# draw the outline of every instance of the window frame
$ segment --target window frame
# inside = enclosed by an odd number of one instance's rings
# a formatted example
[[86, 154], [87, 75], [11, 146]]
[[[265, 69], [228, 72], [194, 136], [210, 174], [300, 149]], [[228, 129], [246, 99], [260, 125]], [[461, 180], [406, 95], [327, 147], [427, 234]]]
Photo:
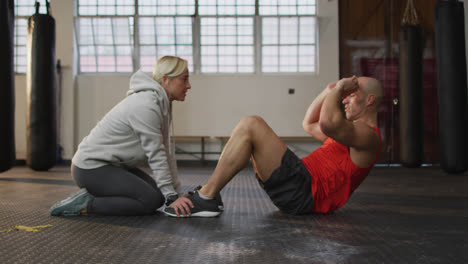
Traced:
[[[191, 17], [192, 21], [192, 48], [193, 68], [192, 75], [209, 76], [236, 76], [234, 75], [251, 76], [263, 75], [272, 76], [291, 76], [318, 75], [319, 71], [319, 37], [318, 0], [315, 3], [315, 14], [311, 15], [296, 14], [294, 15], [259, 15], [259, 0], [255, 0], [255, 14], [251, 15], [198, 15], [199, 8], [198, 4], [198, 0], [195, 0], [194, 7], [194, 15], [140, 15], [139, 12], [138, 0], [134, 1], [135, 9], [134, 15], [97, 15], [91, 16], [85, 15], [79, 16], [78, 9], [79, 0], [75, 1], [74, 30], [77, 52], [77, 71], [79, 75], [126, 75], [131, 74], [141, 68], [140, 60], [141, 48], [139, 36], [139, 21], [140, 17]], [[79, 18], [102, 18], [104, 17], [133, 17], [133, 48], [131, 53], [132, 61], [132, 71], [128, 72], [121, 72], [117, 71], [113, 72], [82, 72], [80, 61], [79, 29], [78, 22]], [[253, 72], [202, 72], [201, 57], [201, 17], [212, 17], [216, 18], [221, 17], [252, 17], [253, 25]], [[276, 18], [289, 17], [295, 17], [300, 21], [301, 17], [313, 17], [315, 20], [315, 42], [312, 46], [314, 47], [314, 71], [307, 71], [303, 72], [299, 71], [299, 62], [297, 62], [297, 70], [293, 72], [283, 72], [279, 71], [273, 72], [262, 72], [262, 65], [263, 57], [262, 50], [263, 46], [262, 39], [262, 19], [265, 17], [272, 17]], [[300, 43], [298, 41], [295, 45], [298, 49], [297, 57], [300, 57], [299, 50]], [[297, 24], [299, 38], [299, 33], [300, 23]], [[176, 48], [178, 44], [174, 44]]]

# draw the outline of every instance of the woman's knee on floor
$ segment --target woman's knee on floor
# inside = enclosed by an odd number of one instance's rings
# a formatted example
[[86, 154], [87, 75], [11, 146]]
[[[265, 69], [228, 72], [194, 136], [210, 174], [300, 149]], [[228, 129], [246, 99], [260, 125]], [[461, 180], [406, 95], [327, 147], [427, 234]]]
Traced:
[[153, 213], [164, 204], [165, 200], [165, 199], [161, 192], [159, 192], [155, 191], [141, 198], [140, 201], [143, 205], [144, 209], [144, 213], [148, 214]]

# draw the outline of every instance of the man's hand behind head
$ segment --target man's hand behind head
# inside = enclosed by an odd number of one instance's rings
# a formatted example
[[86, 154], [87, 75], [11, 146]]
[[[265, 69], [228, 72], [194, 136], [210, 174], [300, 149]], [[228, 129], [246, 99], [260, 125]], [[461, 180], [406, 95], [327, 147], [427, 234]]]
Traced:
[[338, 81], [338, 84], [337, 82], [336, 87], [342, 90], [342, 98], [344, 98], [348, 96], [350, 94], [358, 90], [359, 89], [358, 78], [355, 76], [351, 76], [353, 77], [345, 78], [344, 78]]

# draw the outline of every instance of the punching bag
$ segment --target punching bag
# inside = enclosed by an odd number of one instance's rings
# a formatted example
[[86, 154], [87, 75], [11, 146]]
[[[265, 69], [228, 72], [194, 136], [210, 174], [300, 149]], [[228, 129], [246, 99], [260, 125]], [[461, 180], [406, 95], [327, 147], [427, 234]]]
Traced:
[[[403, 165], [407, 167], [417, 167], [422, 164], [423, 156], [423, 147], [424, 143], [423, 138], [423, 107], [422, 103], [423, 71], [423, 61], [422, 57], [423, 53], [422, 32], [421, 28], [417, 21], [415, 10], [412, 4], [412, 0], [408, 0], [408, 4], [400, 31], [399, 36], [399, 104], [400, 109], [399, 116], [400, 126], [399, 130], [400, 138], [400, 159]], [[414, 11], [413, 20], [408, 16]]]
[[28, 59], [27, 84], [27, 165], [34, 170], [48, 170], [56, 164], [56, 150], [57, 146], [56, 131], [56, 87], [55, 64], [55, 22], [52, 16], [49, 15], [50, 7], [47, 1], [47, 14], [39, 14], [39, 3], [36, 3], [36, 13], [28, 19], [28, 32], [27, 41]]
[[13, 42], [14, 34], [14, 4], [13, 0], [2, 0], [0, 3], [0, 33], [3, 39], [0, 42], [0, 81], [2, 89], [0, 100], [0, 119], [2, 123], [2, 127], [0, 130], [0, 173], [13, 167], [16, 158], [15, 153], [14, 117], [15, 105], [14, 68], [13, 58], [14, 50]]
[[465, 44], [465, 33], [464, 10], [463, 3], [456, 0], [439, 0], [436, 5], [435, 10], [435, 31], [436, 47], [437, 79], [439, 107], [440, 158], [442, 169], [449, 173], [462, 173], [468, 169], [468, 129], [467, 86], [467, 76]]

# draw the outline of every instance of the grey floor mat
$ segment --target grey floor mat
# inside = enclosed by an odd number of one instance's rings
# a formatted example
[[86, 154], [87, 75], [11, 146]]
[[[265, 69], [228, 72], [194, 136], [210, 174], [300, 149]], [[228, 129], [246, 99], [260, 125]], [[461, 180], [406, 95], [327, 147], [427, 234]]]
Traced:
[[[158, 213], [154, 215], [134, 217], [52, 217], [48, 215], [49, 206], [78, 189], [74, 184], [68, 167], [57, 167], [48, 172], [35, 172], [26, 167], [16, 167], [11, 170], [0, 174], [0, 263], [269, 263], [468, 263], [468, 175], [447, 175], [438, 168], [407, 169], [403, 168], [375, 168], [345, 206], [334, 213], [325, 215], [290, 216], [280, 213], [259, 186], [251, 169], [246, 169], [234, 178], [221, 193], [225, 204], [225, 211], [220, 217], [208, 219], [197, 218], [187, 219], [173, 219]], [[204, 167], [180, 167], [180, 176], [185, 192], [205, 182], [213, 168]], [[36, 227], [37, 232], [27, 231], [24, 227]]]

